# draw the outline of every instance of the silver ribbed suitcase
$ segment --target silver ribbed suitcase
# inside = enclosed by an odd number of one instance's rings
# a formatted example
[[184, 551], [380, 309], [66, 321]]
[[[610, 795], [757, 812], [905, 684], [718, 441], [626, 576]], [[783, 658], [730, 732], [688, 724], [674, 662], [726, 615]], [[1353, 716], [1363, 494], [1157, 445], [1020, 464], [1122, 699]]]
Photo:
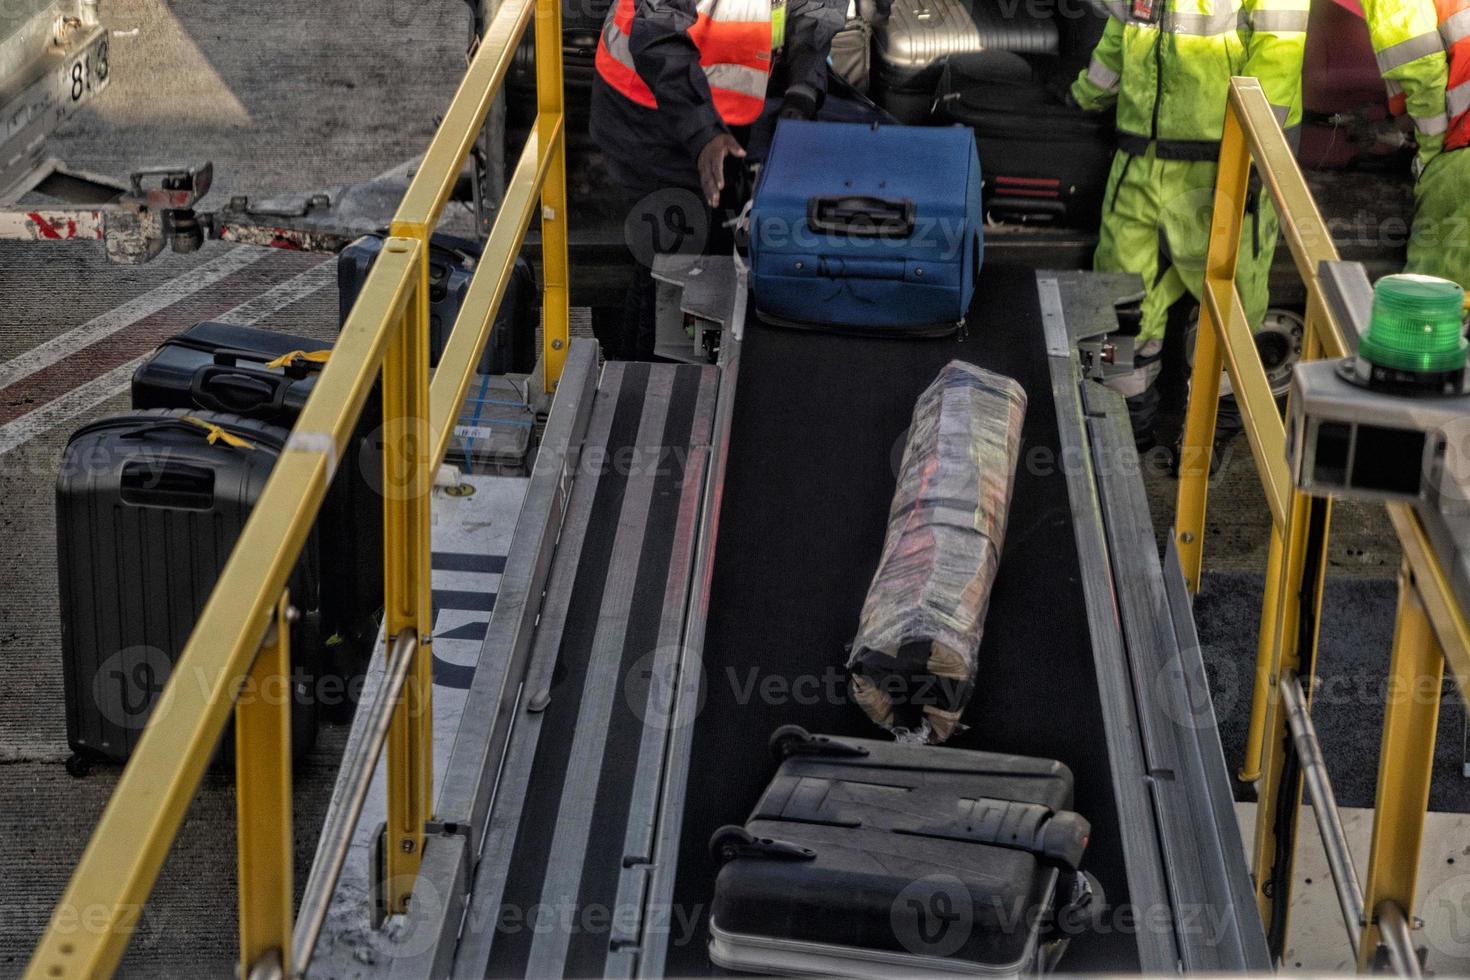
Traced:
[[947, 56], [986, 50], [1008, 51], [1029, 55], [1056, 55], [1060, 48], [1059, 29], [1053, 17], [1043, 8], [1000, 0], [894, 0], [889, 20], [875, 28], [876, 86], [879, 103], [904, 123], [925, 123], [931, 112], [942, 67]]

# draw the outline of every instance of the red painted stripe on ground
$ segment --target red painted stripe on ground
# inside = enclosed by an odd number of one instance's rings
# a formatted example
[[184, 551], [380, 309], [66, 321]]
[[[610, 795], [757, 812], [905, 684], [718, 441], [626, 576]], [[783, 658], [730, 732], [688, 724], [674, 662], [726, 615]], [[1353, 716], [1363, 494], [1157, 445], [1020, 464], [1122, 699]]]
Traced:
[[223, 314], [260, 295], [276, 285], [329, 259], [319, 253], [282, 252], [272, 255], [168, 306], [78, 351], [63, 360], [20, 379], [0, 391], [0, 426], [9, 423], [87, 382], [150, 351], [161, 342], [200, 322]]

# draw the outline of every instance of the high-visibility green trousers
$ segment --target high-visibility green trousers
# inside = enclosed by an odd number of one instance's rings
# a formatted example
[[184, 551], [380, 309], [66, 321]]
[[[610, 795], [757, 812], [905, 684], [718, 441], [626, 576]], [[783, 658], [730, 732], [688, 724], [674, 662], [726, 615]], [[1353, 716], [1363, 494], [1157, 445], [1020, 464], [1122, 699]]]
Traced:
[[1441, 153], [1432, 160], [1421, 175], [1415, 188], [1416, 206], [1405, 271], [1450, 279], [1470, 289], [1470, 147]]
[[[1142, 275], [1146, 292], [1139, 343], [1163, 337], [1169, 309], [1187, 293], [1201, 299], [1215, 190], [1217, 163], [1156, 159], [1152, 146], [1143, 157], [1119, 151], [1115, 157], [1103, 206], [1102, 225], [1094, 262], [1095, 270], [1132, 272]], [[1279, 223], [1268, 194], [1259, 193], [1257, 206], [1246, 210], [1236, 279], [1249, 323], [1259, 324], [1267, 309], [1269, 272], [1277, 243]]]

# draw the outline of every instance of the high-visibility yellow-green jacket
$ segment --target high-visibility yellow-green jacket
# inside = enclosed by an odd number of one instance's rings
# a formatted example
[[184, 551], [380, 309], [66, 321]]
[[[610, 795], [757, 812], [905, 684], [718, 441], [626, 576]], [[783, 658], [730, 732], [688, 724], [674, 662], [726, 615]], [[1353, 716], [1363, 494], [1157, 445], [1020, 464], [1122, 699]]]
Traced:
[[1434, 0], [1364, 0], [1363, 7], [1380, 72], [1388, 87], [1391, 105], [1396, 112], [1406, 112], [1414, 119], [1421, 164], [1427, 164], [1443, 147], [1449, 122], [1447, 103], [1449, 67], [1440, 13]]
[[1231, 76], [1256, 76], [1287, 132], [1300, 123], [1302, 111], [1301, 75], [1310, 0], [1153, 0], [1154, 14], [1152, 22], [1137, 8], [1148, 0], [1105, 0], [1110, 17], [1089, 65], [1074, 82], [1071, 93], [1085, 110], [1102, 110], [1116, 103], [1120, 149], [1141, 155], [1152, 141], [1160, 159], [1217, 160]]

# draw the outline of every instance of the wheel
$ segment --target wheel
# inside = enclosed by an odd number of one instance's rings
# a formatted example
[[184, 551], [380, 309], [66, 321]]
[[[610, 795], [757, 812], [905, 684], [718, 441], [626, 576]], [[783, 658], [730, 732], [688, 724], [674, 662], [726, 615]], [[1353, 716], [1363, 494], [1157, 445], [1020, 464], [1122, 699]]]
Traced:
[[[1301, 360], [1304, 331], [1304, 318], [1297, 311], [1280, 308], [1269, 308], [1254, 336], [1255, 345], [1274, 397], [1279, 400], [1285, 397], [1290, 387], [1293, 367]], [[1191, 368], [1200, 312], [1197, 306], [1190, 317], [1186, 338], [1186, 355]], [[1222, 376], [1220, 392], [1222, 397], [1234, 394], [1228, 376]]]
[[768, 743], [771, 754], [779, 762], [783, 762], [814, 741], [813, 736], [800, 726], [792, 724], [779, 727], [771, 735]]
[[749, 847], [756, 842], [756, 838], [739, 825], [727, 825], [720, 828], [712, 835], [709, 846], [711, 855], [717, 863], [723, 864], [737, 857], [742, 849]]
[[89, 776], [93, 766], [94, 760], [90, 757], [78, 753], [70, 756], [64, 763], [66, 771], [71, 777], [80, 779]]

